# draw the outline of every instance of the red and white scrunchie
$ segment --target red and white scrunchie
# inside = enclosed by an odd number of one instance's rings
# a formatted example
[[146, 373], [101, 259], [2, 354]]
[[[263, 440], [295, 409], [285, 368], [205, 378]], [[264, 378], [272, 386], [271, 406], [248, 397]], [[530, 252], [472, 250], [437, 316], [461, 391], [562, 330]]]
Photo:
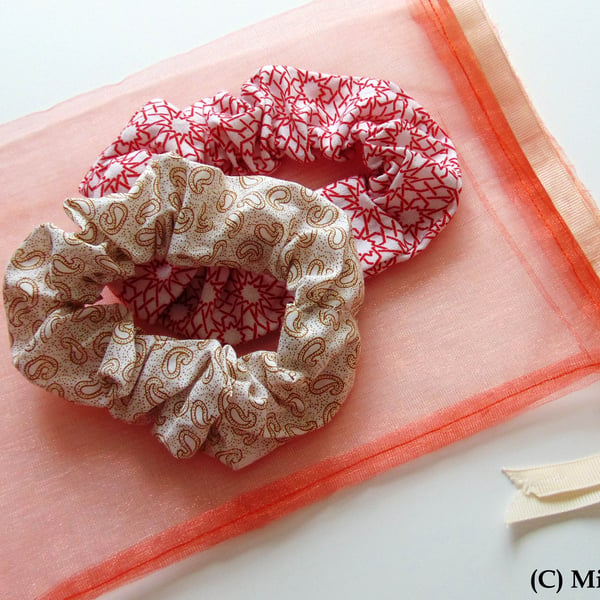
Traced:
[[[455, 212], [461, 184], [460, 170], [454, 145], [428, 112], [392, 82], [368, 78], [320, 74], [285, 66], [264, 66], [242, 86], [239, 98], [224, 92], [197, 102], [182, 110], [162, 99], [151, 100], [131, 118], [116, 140], [104, 150], [81, 184], [80, 191], [91, 198], [129, 190], [154, 155], [173, 152], [197, 162], [217, 166], [229, 175], [272, 174], [286, 157], [306, 164], [320, 157], [341, 162], [357, 152], [369, 175], [352, 175], [316, 190], [350, 215], [353, 232], [365, 277], [417, 255], [443, 229]], [[277, 329], [289, 298], [284, 285], [269, 276], [223, 268], [184, 268], [156, 262], [138, 266], [135, 276], [124, 281], [117, 292], [140, 319], [160, 324], [185, 337], [215, 338], [228, 343], [246, 342]]]

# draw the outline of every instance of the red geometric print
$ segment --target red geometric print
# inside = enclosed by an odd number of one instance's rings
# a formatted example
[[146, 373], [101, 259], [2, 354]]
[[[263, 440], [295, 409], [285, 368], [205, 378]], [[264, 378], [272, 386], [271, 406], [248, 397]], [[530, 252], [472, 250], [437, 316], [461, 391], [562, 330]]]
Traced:
[[[335, 161], [345, 161], [356, 151], [369, 172], [368, 176], [356, 175], [333, 182], [317, 191], [349, 214], [365, 277], [418, 254], [444, 228], [456, 211], [462, 177], [454, 144], [426, 111], [394, 83], [368, 78], [321, 74], [284, 66], [264, 66], [242, 86], [239, 99], [224, 91], [181, 110], [161, 98], [150, 101], [130, 119], [116, 141], [106, 148], [82, 181], [80, 189], [85, 196], [96, 197], [129, 190], [153, 156], [171, 151], [197, 162], [219, 167], [228, 175], [272, 174], [286, 157], [306, 164], [322, 157]], [[186, 337], [215, 338], [228, 343], [248, 341], [277, 329], [287, 301], [285, 284], [270, 277], [225, 269], [174, 269], [170, 265], [153, 263], [140, 268], [134, 277], [123, 282], [118, 294], [141, 319], [166, 325], [173, 331]]]

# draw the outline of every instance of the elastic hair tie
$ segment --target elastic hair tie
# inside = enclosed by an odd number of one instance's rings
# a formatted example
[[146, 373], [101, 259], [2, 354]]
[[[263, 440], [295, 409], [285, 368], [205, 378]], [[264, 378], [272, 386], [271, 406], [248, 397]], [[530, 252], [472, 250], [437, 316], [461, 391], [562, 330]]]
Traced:
[[[92, 197], [128, 190], [154, 155], [171, 151], [201, 163], [215, 165], [228, 174], [272, 174], [285, 158], [306, 164], [320, 157], [333, 161], [344, 161], [356, 153], [368, 175], [354, 175], [326, 185], [317, 192], [348, 213], [365, 277], [373, 275], [422, 251], [450, 220], [456, 209], [462, 179], [454, 145], [428, 112], [394, 83], [377, 79], [323, 74], [284, 66], [264, 66], [242, 86], [239, 98], [225, 92], [199, 101], [182, 110], [164, 100], [154, 99], [133, 115], [116, 140], [104, 150], [81, 184], [82, 194]], [[289, 298], [284, 285], [269, 276], [220, 268], [185, 268], [156, 261], [139, 267], [133, 276], [123, 281], [117, 293], [142, 321], [158, 323], [185, 337], [214, 337], [229, 343], [249, 341], [277, 329]], [[248, 298], [254, 298], [252, 315], [239, 309]]]
[[[97, 199], [69, 199], [64, 204], [74, 220], [84, 228], [80, 233], [67, 233], [51, 225], [38, 226], [15, 253], [6, 271], [4, 291], [14, 365], [33, 383], [77, 403], [107, 408], [114, 417], [130, 422], [154, 422], [153, 431], [175, 457], [189, 457], [200, 449], [236, 469], [246, 466], [289, 439], [321, 427], [335, 415], [352, 386], [360, 344], [356, 315], [364, 296], [363, 278], [346, 214], [318, 194], [297, 184], [261, 177], [227, 177], [218, 169], [166, 154], [153, 160], [129, 193]], [[254, 273], [266, 273], [283, 282], [294, 299], [285, 307], [277, 352], [257, 351], [238, 357], [232, 347], [209, 339], [180, 339], [142, 334], [125, 306], [96, 304], [105, 285], [133, 275], [136, 267], [156, 260], [181, 268], [194, 266], [243, 268]]]

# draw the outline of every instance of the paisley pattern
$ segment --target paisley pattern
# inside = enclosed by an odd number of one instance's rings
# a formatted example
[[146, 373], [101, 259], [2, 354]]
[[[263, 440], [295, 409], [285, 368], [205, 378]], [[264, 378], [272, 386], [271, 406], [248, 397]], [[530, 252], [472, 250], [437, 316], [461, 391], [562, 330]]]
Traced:
[[[204, 450], [235, 469], [246, 466], [288, 440], [325, 425], [338, 410], [352, 387], [360, 341], [355, 317], [364, 297], [363, 277], [346, 214], [316, 193], [296, 184], [260, 176], [242, 179], [225, 175], [218, 169], [166, 153], [154, 159], [129, 193], [94, 199], [67, 199], [65, 208], [82, 228], [81, 234], [67, 233], [49, 224], [38, 226], [15, 253], [7, 269], [4, 290], [14, 365], [32, 382], [71, 401], [108, 409], [114, 417], [130, 422], [152, 422], [154, 433], [175, 457], [182, 458]], [[132, 314], [121, 304], [96, 304], [105, 285], [134, 275], [138, 265], [149, 265], [154, 261], [177, 268], [245, 269], [258, 279], [266, 272], [285, 287], [291, 300], [286, 307], [277, 352], [258, 351], [238, 357], [234, 349], [213, 339], [177, 339], [143, 334], [134, 324]], [[243, 309], [252, 319], [250, 291]]]
[[[244, 175], [240, 185], [252, 185], [253, 173], [272, 174], [285, 158], [306, 164], [320, 157], [340, 162], [355, 154], [361, 159], [363, 175], [353, 175], [325, 186], [318, 192], [349, 215], [365, 277], [377, 273], [422, 251], [450, 220], [456, 209], [462, 177], [453, 143], [423, 107], [393, 83], [370, 78], [329, 75], [283, 66], [264, 66], [242, 86], [239, 98], [224, 92], [199, 101], [182, 110], [162, 99], [152, 100], [135, 113], [115, 141], [106, 148], [84, 178], [80, 188], [87, 197], [127, 191], [154, 155], [171, 151], [195, 161], [216, 166], [228, 174]], [[277, 329], [289, 298], [284, 285], [269, 276], [225, 268], [180, 267], [156, 261], [138, 267], [133, 277], [125, 279], [117, 293], [136, 315], [151, 323], [159, 323], [186, 337], [213, 337], [223, 341], [247, 341]], [[271, 208], [282, 207], [289, 201], [286, 185], [275, 187], [262, 198], [248, 193], [244, 200], [258, 208], [267, 203]], [[211, 227], [206, 215], [198, 214], [193, 224], [188, 213], [180, 213], [177, 229], [182, 232], [190, 227]], [[171, 200], [177, 206], [185, 184], [178, 171], [172, 173], [174, 189]], [[103, 223], [112, 229], [120, 226], [119, 209], [105, 215]], [[188, 183], [196, 193], [211, 180], [206, 173]], [[331, 242], [344, 246], [346, 240], [338, 230], [330, 233]], [[235, 214], [229, 222], [231, 235], [243, 225]], [[233, 199], [226, 193], [216, 201], [227, 209]], [[258, 230], [262, 242], [278, 234], [274, 231]], [[140, 218], [156, 209], [153, 203], [140, 207]], [[322, 207], [323, 217], [315, 213], [314, 218], [326, 220], [331, 207]], [[250, 244], [242, 252], [251, 256], [255, 250]], [[251, 296], [251, 312], [238, 308], [247, 305]], [[150, 234], [141, 231], [140, 242]]]

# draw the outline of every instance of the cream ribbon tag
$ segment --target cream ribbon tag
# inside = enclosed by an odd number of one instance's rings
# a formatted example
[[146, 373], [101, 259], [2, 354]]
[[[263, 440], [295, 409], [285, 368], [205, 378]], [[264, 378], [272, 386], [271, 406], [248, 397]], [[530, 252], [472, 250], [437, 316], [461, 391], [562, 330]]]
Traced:
[[505, 514], [505, 522], [509, 524], [563, 513], [600, 503], [600, 453], [592, 456], [571, 461], [534, 467], [526, 469], [503, 469], [503, 471], [518, 489]]

